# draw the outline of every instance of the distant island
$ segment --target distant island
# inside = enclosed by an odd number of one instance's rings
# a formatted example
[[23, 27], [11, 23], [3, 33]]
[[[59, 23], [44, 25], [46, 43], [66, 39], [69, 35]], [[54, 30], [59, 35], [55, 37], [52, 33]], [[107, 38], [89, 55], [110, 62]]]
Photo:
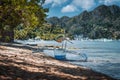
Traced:
[[56, 26], [60, 28], [64, 28], [65, 29], [67, 34], [70, 36], [74, 37], [75, 35], [79, 35], [80, 37], [80, 35], [84, 38], [97, 39], [101, 38], [112, 39], [120, 39], [120, 7], [116, 5], [107, 6], [105, 5], [101, 5], [99, 6], [92, 11], [88, 12], [89, 11], [84, 11], [78, 15], [73, 17], [70, 17], [64, 16], [60, 18], [56, 17], [51, 17], [46, 19], [49, 25], [50, 24], [53, 29], [55, 25]]

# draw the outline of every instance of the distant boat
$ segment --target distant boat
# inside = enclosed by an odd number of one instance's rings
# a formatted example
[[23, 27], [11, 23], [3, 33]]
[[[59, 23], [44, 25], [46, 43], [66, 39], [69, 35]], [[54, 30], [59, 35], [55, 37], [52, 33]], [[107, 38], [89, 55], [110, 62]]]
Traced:
[[36, 41], [33, 39], [28, 39], [27, 41], [32, 42]]
[[100, 39], [96, 39], [93, 41], [101, 41], [105, 42], [114, 41], [111, 39], [102, 38]]
[[42, 39], [38, 36], [34, 38], [36, 39], [34, 40], [40, 40]]

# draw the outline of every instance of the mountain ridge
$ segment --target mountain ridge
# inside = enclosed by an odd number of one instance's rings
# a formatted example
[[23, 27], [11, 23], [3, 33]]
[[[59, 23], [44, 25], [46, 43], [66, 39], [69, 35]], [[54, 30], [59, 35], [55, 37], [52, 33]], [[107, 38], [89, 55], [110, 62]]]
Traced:
[[83, 35], [83, 37], [86, 37], [94, 39], [99, 38], [105, 38], [120, 39], [120, 11], [120, 7], [116, 5], [107, 6], [105, 5], [101, 5], [97, 7], [93, 10], [88, 12], [89, 11], [84, 11], [78, 15], [74, 16], [75, 17], [70, 17], [64, 16], [60, 18], [56, 17], [52, 17], [47, 19], [47, 22], [55, 26], [56, 26], [56, 25], [66, 29], [66, 32], [67, 30], [68, 34], [77, 35]]

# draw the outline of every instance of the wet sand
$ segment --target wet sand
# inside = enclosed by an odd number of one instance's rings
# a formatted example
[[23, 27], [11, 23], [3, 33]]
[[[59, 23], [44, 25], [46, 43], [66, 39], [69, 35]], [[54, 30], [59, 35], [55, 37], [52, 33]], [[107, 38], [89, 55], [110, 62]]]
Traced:
[[53, 58], [46, 56], [41, 52], [37, 52], [37, 47], [33, 46], [28, 46], [20, 44], [16, 44], [10, 43], [12, 44], [0, 44], [0, 80], [117, 80], [108, 76], [94, 71], [90, 69], [85, 68], [81, 66], [78, 66], [74, 65], [61, 61], [56, 60]]

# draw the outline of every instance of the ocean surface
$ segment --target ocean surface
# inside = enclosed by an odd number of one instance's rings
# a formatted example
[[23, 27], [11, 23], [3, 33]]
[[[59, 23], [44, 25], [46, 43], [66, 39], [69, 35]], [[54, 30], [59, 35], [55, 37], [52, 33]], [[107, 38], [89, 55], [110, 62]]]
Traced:
[[[83, 41], [77, 40], [73, 40], [72, 43], [74, 44], [68, 43], [67, 46], [67, 50], [71, 51], [75, 51], [77, 53], [84, 53], [88, 56], [88, 60], [87, 62], [75, 61], [68, 61], [68, 62], [79, 66], [83, 66], [88, 68], [92, 68], [91, 69], [96, 71], [99, 72], [103, 73], [117, 79], [120, 79], [120, 41], [112, 40], [81, 40]], [[24, 44], [38, 44], [53, 45], [60, 46], [61, 44], [54, 41], [18, 41], [18, 40], [16, 41]], [[72, 54], [68, 54], [67, 53], [66, 58], [74, 60], [76, 59], [79, 60], [80, 58], [79, 56]], [[44, 50], [45, 54], [49, 56], [53, 56], [54, 58], [54, 54], [52, 50]]]

